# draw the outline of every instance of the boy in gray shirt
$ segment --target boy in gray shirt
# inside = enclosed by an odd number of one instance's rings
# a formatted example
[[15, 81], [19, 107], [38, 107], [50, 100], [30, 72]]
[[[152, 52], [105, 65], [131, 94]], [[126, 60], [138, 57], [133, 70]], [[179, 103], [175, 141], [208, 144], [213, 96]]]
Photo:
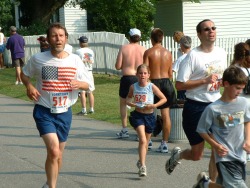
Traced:
[[224, 71], [222, 79], [222, 83], [224, 90], [221, 98], [207, 106], [200, 119], [198, 124], [197, 131], [205, 141], [211, 145], [215, 152], [215, 159], [218, 172], [218, 175], [216, 183], [211, 182], [204, 172], [200, 173], [197, 178], [197, 183], [194, 187], [214, 187], [222, 187], [231, 188], [235, 187], [240, 188], [246, 188], [245, 180], [246, 174], [246, 151], [250, 153], [250, 103], [243, 97], [238, 97], [247, 83], [247, 78], [242, 70], [235, 66], [231, 66]]

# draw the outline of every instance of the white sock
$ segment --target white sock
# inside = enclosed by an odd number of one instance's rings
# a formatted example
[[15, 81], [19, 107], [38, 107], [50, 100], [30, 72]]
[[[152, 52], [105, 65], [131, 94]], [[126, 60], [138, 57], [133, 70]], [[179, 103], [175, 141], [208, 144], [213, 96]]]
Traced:
[[90, 107], [90, 111], [94, 111], [94, 108], [92, 107]]
[[82, 112], [86, 112], [86, 108], [82, 108]]
[[128, 131], [127, 127], [123, 128], [122, 129], [123, 132], [127, 132]]
[[167, 142], [163, 140], [161, 142], [162, 146], [163, 144], [167, 144]]

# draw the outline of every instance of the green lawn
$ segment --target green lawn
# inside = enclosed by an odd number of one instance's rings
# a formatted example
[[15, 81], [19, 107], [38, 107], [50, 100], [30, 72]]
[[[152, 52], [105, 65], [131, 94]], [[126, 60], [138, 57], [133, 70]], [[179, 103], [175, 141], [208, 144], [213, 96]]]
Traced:
[[[96, 88], [94, 92], [95, 100], [95, 114], [88, 114], [88, 117], [116, 124], [120, 124], [119, 103], [119, 80], [120, 80], [119, 76], [114, 75], [94, 74], [95, 84]], [[24, 86], [20, 85], [15, 86], [15, 69], [13, 68], [0, 69], [0, 94], [6, 95], [12, 97], [30, 101], [26, 94], [26, 90]], [[74, 114], [81, 110], [80, 100], [79, 99], [72, 109]], [[88, 102], [86, 107], [89, 107]]]

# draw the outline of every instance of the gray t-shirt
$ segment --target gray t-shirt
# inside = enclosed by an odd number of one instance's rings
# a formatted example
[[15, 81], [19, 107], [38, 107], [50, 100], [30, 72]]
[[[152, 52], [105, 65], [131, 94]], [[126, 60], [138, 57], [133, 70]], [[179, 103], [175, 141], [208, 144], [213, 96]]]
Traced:
[[250, 122], [250, 104], [246, 98], [242, 97], [237, 97], [235, 101], [227, 103], [220, 100], [220, 99], [210, 104], [204, 111], [199, 121], [197, 129], [197, 133], [208, 133], [208, 134], [212, 133], [216, 141], [226, 147], [229, 151], [227, 156], [221, 157], [215, 154], [216, 163], [222, 161], [240, 161], [246, 163], [246, 153], [243, 149], [244, 137], [244, 122]]

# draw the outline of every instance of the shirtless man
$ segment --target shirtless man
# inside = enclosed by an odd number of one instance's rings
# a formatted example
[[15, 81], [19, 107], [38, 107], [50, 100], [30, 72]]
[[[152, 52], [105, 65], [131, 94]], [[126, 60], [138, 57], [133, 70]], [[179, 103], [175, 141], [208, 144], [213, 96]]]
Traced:
[[[161, 106], [157, 108], [161, 110], [161, 116], [163, 121], [162, 136], [162, 140], [161, 144], [157, 150], [159, 152], [166, 153], [168, 152], [168, 148], [167, 144], [170, 133], [171, 125], [169, 110], [169, 108], [173, 103], [176, 99], [175, 92], [173, 85], [171, 81], [172, 77], [172, 56], [170, 52], [165, 48], [161, 44], [164, 37], [164, 34], [162, 30], [158, 28], [154, 28], [151, 33], [151, 42], [153, 46], [149, 49], [145, 51], [143, 58], [144, 63], [148, 65], [150, 70], [150, 79], [164, 94], [167, 99], [167, 102]], [[156, 103], [159, 99], [155, 96], [154, 103]]]
[[120, 97], [120, 110], [122, 125], [122, 130], [118, 133], [116, 134], [118, 138], [128, 138], [129, 136], [127, 126], [127, 118], [126, 99], [130, 85], [138, 81], [136, 75], [136, 71], [138, 66], [143, 63], [143, 55], [146, 49], [142, 46], [139, 43], [141, 35], [141, 33], [139, 29], [133, 28], [134, 29], [130, 29], [129, 33], [130, 37], [130, 43], [122, 46], [119, 51], [116, 62], [115, 67], [117, 70], [121, 70], [122, 74], [122, 77], [120, 81], [119, 95]]

